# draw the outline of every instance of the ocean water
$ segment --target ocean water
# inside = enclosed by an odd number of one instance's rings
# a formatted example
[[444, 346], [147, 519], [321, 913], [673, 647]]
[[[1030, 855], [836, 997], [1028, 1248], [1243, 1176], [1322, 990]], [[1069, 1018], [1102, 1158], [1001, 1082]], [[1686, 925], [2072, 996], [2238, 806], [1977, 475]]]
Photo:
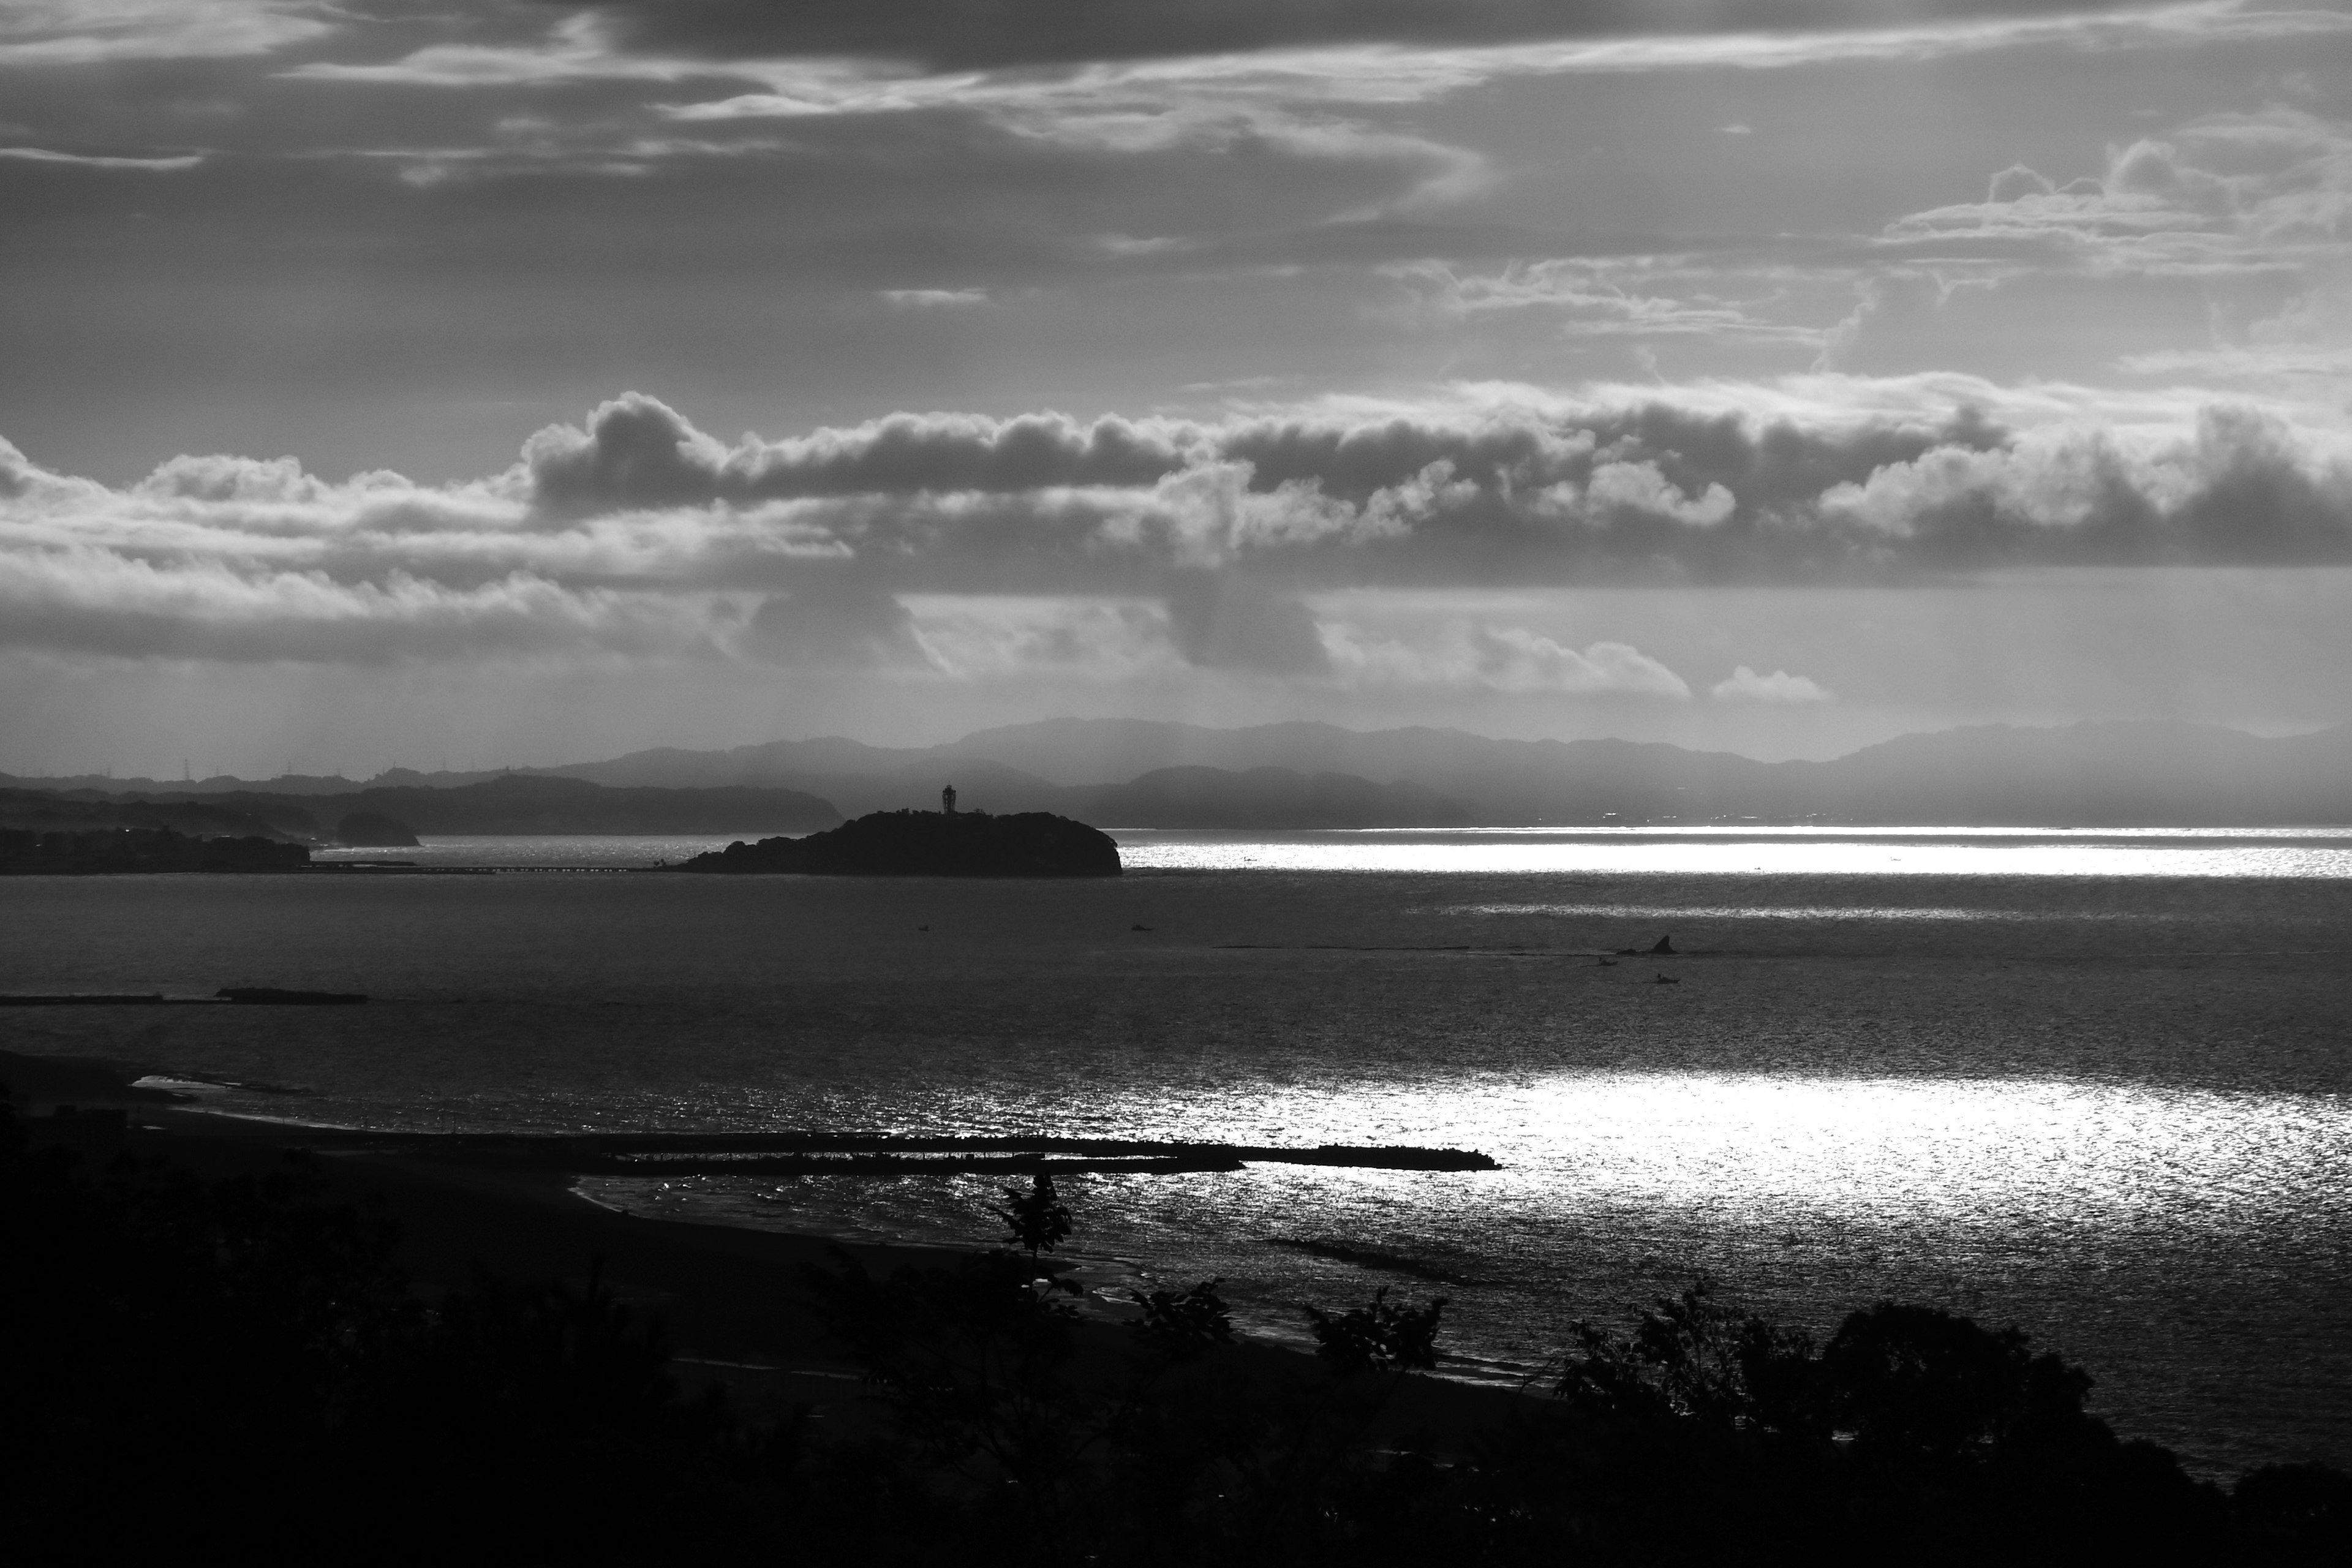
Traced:
[[[191, 1082], [217, 1108], [350, 1124], [419, 1128], [937, 1131], [1456, 1145], [1494, 1154], [1496, 1173], [1398, 1173], [1255, 1166], [1234, 1174], [1079, 1176], [1066, 1183], [1095, 1288], [1221, 1275], [1253, 1332], [1298, 1338], [1297, 1302], [1351, 1303], [1379, 1286], [1445, 1296], [1457, 1373], [1511, 1378], [1540, 1365], [1580, 1316], [1614, 1321], [1700, 1273], [1769, 1314], [1821, 1329], [1882, 1295], [1937, 1303], [2026, 1330], [2094, 1372], [2101, 1413], [2216, 1473], [2288, 1458], [2352, 1463], [2352, 836], [2341, 833], [1705, 832], [1288, 834], [1120, 833], [1129, 877], [1072, 883], [679, 878], [515, 869], [483, 877], [0, 879], [0, 990], [140, 990], [277, 984], [368, 991], [367, 1008], [0, 1010], [0, 1047], [125, 1057]], [[683, 1217], [916, 1240], [989, 1239], [990, 1180], [949, 1176], [599, 1180], [598, 1200]], [[625, 866], [684, 858], [711, 840], [450, 840], [358, 857], [447, 865]], [[1416, 1271], [1384, 1272], [1302, 1251], [1302, 1241], [1381, 1252]], [[1598, 960], [1671, 932], [1676, 957]]]

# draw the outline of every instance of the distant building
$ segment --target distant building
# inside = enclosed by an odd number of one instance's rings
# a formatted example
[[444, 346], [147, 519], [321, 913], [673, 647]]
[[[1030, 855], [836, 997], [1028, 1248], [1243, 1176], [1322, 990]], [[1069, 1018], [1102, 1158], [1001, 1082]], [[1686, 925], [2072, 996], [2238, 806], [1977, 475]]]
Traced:
[[956, 814], [957, 790], [950, 784], [943, 788], [941, 795], [943, 813], [947, 815]]

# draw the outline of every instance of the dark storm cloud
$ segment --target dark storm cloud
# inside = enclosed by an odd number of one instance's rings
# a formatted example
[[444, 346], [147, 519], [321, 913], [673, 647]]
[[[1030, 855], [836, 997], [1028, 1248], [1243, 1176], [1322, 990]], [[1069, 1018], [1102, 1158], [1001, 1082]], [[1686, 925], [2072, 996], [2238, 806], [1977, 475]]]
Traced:
[[140, 656], [368, 660], [477, 654], [738, 657], [800, 668], [936, 668], [902, 595], [1062, 595], [1160, 601], [1172, 656], [1196, 666], [1297, 675], [1328, 668], [1317, 627], [1297, 595], [1346, 587], [1506, 588], [1611, 583], [1906, 582], [2043, 566], [2316, 565], [2352, 562], [2352, 442], [2242, 406], [2189, 408], [2168, 436], [2051, 420], [2021, 428], [1964, 399], [1899, 411], [1916, 385], [1831, 380], [1804, 399], [1763, 387], [1727, 410], [1720, 393], [1658, 394], [1612, 405], [1352, 416], [1296, 413], [1202, 421], [913, 415], [778, 441], [718, 442], [656, 399], [632, 395], [604, 405], [583, 425], [541, 431], [510, 471], [461, 486], [422, 486], [380, 471], [331, 484], [287, 459], [181, 458], [120, 489], [49, 472], [0, 444], [0, 620], [7, 644]]
[[1361, 44], [1459, 46], [1651, 34], [1841, 29], [2125, 9], [2123, 0], [622, 0], [598, 8], [625, 46], [643, 52], [730, 58], [805, 56], [859, 57], [908, 61], [932, 69], [972, 69]]

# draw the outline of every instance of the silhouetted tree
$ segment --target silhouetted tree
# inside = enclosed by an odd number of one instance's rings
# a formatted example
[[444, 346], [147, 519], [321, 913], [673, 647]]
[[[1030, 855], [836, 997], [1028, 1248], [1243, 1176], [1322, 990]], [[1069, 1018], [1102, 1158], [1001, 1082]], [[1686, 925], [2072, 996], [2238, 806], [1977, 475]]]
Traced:
[[1447, 1298], [1435, 1298], [1425, 1306], [1414, 1308], [1389, 1301], [1384, 1286], [1364, 1305], [1333, 1316], [1311, 1306], [1304, 1307], [1321, 1357], [1339, 1373], [1434, 1369], [1434, 1341]]
[[1223, 1279], [1211, 1279], [1181, 1292], [1161, 1289], [1146, 1293], [1130, 1289], [1129, 1297], [1142, 1310], [1135, 1324], [1139, 1339], [1151, 1350], [1172, 1359], [1182, 1359], [1233, 1342], [1230, 1310], [1217, 1289]]
[[1628, 1337], [1580, 1320], [1570, 1326], [1575, 1349], [1563, 1359], [1554, 1391], [1559, 1397], [1592, 1413], [1621, 1416], [1680, 1416], [1727, 1426], [1827, 1436], [1818, 1414], [1811, 1364], [1812, 1343], [1801, 1333], [1783, 1331], [1717, 1300], [1713, 1283], [1702, 1277], [1676, 1297], [1657, 1299]]
[[1005, 1203], [992, 1209], [1011, 1229], [1006, 1240], [1024, 1248], [1034, 1258], [1042, 1251], [1052, 1252], [1072, 1231], [1071, 1213], [1061, 1202], [1049, 1173], [1037, 1171], [1028, 1192], [1013, 1186], [1002, 1189]]
[[2094, 1380], [2051, 1352], [2032, 1353], [2026, 1335], [2015, 1327], [1994, 1331], [1939, 1309], [1883, 1301], [1848, 1317], [1819, 1357], [1819, 1374], [1829, 1422], [1864, 1447], [1954, 1458], [1993, 1448], [2077, 1442], [2098, 1435], [2082, 1406]]

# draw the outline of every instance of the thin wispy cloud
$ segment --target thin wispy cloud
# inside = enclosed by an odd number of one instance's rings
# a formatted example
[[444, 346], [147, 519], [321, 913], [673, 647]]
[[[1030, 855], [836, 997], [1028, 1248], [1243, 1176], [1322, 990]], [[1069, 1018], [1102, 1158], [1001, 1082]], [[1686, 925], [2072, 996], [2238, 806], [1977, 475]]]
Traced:
[[171, 172], [193, 168], [204, 162], [202, 154], [184, 154], [157, 157], [135, 157], [76, 153], [36, 147], [0, 147], [0, 158], [28, 163], [60, 164], [96, 169], [118, 169], [153, 172]]
[[85, 66], [123, 61], [216, 58], [262, 55], [335, 33], [341, 19], [341, 8], [321, 0], [16, 0], [0, 14], [0, 68]]

